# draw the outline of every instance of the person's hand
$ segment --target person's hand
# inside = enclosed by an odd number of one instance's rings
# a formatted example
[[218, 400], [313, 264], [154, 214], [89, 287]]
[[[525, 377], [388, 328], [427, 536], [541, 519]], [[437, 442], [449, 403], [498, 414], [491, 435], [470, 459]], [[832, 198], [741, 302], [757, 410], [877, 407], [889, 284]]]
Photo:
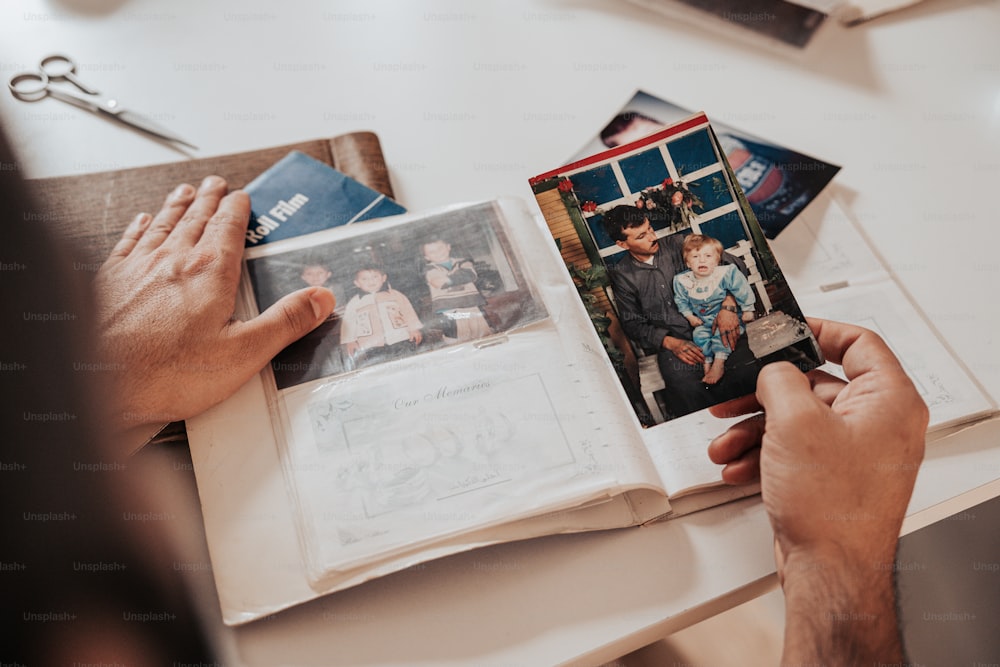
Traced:
[[[720, 309], [712, 326], [712, 331], [713, 335], [718, 332], [724, 345], [734, 351], [740, 337], [740, 316], [728, 310], [722, 310]], [[735, 300], [729, 294], [722, 305], [735, 305]], [[727, 303], [731, 298], [732, 304]]]
[[409, 341], [415, 344], [415, 345], [419, 345], [422, 341], [422, 333], [419, 329], [415, 329], [410, 333], [409, 337]]
[[923, 454], [929, 411], [895, 357], [876, 333], [857, 327], [821, 320], [809, 320], [827, 360], [841, 364], [849, 383], [817, 371], [806, 376], [789, 363], [768, 364], [758, 375], [757, 394], [711, 408], [715, 416], [730, 416], [763, 408], [765, 414], [737, 424], [709, 444], [709, 456], [715, 463], [726, 464], [722, 478], [735, 484], [760, 477], [763, 501], [773, 527], [779, 573], [785, 590], [789, 622], [786, 632], [786, 658], [808, 662], [811, 650], [829, 649], [825, 659], [846, 664], [857, 662], [855, 654], [839, 653], [839, 642], [850, 642], [858, 656], [891, 660], [901, 650], [895, 620], [892, 577], [897, 539]]
[[670, 351], [680, 361], [688, 365], [698, 365], [704, 363], [705, 357], [699, 346], [688, 340], [669, 336], [665, 336], [662, 342], [662, 347]]
[[132, 221], [96, 276], [99, 343], [104, 360], [114, 372], [116, 402], [111, 412], [119, 439], [134, 446], [143, 444], [130, 439], [128, 433], [149, 435], [149, 426], [192, 417], [230, 396], [283, 348], [320, 324], [333, 311], [335, 296], [325, 288], [309, 287], [287, 295], [257, 317], [245, 322], [233, 318], [246, 230], [249, 217], [249, 197], [240, 191], [227, 194], [227, 183], [219, 177], [207, 177], [197, 191], [186, 183], [173, 191], [155, 217], [142, 213]]
[[693, 328], [703, 324], [703, 320], [695, 315], [690, 315], [686, 318]]

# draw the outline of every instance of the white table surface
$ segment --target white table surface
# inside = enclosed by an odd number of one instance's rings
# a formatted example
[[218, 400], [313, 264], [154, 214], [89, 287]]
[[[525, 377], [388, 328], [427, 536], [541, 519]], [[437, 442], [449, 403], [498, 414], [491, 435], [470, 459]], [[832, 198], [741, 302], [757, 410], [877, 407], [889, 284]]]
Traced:
[[[381, 137], [398, 199], [412, 209], [513, 194], [530, 200], [526, 178], [563, 163], [640, 87], [758, 135], [842, 165], [836, 187], [899, 280], [993, 396], [1000, 396], [998, 216], [996, 202], [1000, 179], [1000, 3], [929, 0], [922, 6], [852, 29], [828, 25], [804, 52], [780, 51], [655, 16], [614, 0], [304, 2], [157, 0], [24, 0], [0, 5], [0, 74], [5, 79], [55, 51], [76, 57], [82, 79], [156, 119], [201, 148], [194, 156], [216, 155], [371, 128]], [[227, 664], [494, 665], [588, 664], [608, 660], [773, 586], [771, 534], [758, 499], [750, 499], [650, 528], [550, 538], [472, 552], [379, 580], [235, 630], [216, 628]], [[182, 159], [183, 155], [119, 126], [51, 99], [29, 105], [2, 94], [0, 117], [20, 156], [18, 166], [31, 178], [116, 169]], [[1000, 493], [1000, 426], [994, 421], [931, 445], [911, 507], [916, 525]], [[208, 622], [216, 618], [210, 594], [202, 591]], [[191, 580], [211, 586], [205, 569]]]

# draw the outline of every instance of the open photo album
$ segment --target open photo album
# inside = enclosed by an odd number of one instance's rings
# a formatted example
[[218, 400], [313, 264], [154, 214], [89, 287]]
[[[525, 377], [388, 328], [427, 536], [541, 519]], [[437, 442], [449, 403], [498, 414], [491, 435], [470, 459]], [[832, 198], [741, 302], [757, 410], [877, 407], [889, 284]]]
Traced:
[[[675, 332], [690, 347], [710, 351], [689, 364], [697, 376], [692, 395], [676, 397], [632, 385], [614, 345], [631, 346], [625, 338], [613, 343], [600, 332], [557, 246], [568, 248], [523, 202], [512, 200], [482, 202], [338, 227], [247, 248], [238, 317], [253, 317], [283, 296], [306, 285], [324, 285], [338, 297], [336, 311], [316, 331], [278, 355], [261, 375], [229, 400], [188, 424], [192, 446], [218, 590], [226, 622], [237, 623], [434, 558], [490, 544], [556, 533], [634, 526], [757, 492], [755, 487], [725, 488], [704, 447], [728, 425], [702, 408], [750, 389], [761, 364], [783, 358], [808, 369], [822, 363], [817, 347], [703, 114], [667, 131], [604, 156], [616, 165], [592, 163], [582, 172], [531, 180], [537, 192], [550, 188], [564, 215], [580, 215], [585, 173], [633, 165], [661, 189], [661, 170], [689, 197], [679, 223], [654, 215], [657, 232], [680, 266], [684, 254], [677, 242], [697, 234], [704, 241], [678, 279], [691, 315], [709, 323], [716, 299], [705, 299], [704, 288], [736, 294], [735, 351], [682, 316], [684, 332]], [[625, 258], [601, 235], [605, 248], [587, 246], [595, 257]]]
[[340, 226], [248, 247], [236, 316], [249, 319], [288, 293], [307, 285], [325, 286], [337, 296], [336, 310], [319, 328], [285, 350], [230, 399], [186, 423], [213, 569], [225, 623], [237, 624], [440, 557], [494, 544], [556, 534], [644, 525], [754, 494], [758, 486], [727, 487], [705, 451], [709, 442], [738, 420], [712, 417], [707, 407], [753, 391], [758, 371], [767, 363], [785, 360], [808, 372], [824, 362], [802, 312], [871, 325], [895, 348], [931, 408], [931, 428], [957, 426], [994, 413], [995, 407], [902, 292], [832, 195], [826, 190], [770, 246], [705, 114], [698, 114], [528, 179], [541, 213], [516, 199], [480, 202]]

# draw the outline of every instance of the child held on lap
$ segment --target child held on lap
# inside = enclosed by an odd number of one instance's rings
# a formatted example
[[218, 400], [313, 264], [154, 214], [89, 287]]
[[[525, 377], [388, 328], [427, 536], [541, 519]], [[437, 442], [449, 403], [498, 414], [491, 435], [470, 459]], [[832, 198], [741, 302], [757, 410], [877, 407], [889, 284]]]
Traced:
[[[689, 270], [674, 276], [675, 302], [681, 314], [685, 316], [694, 328], [693, 340], [704, 352], [705, 383], [712, 384], [719, 382], [725, 371], [725, 362], [731, 352], [723, 341], [720, 332], [713, 332], [713, 325], [727, 295], [731, 294], [742, 312], [741, 321], [748, 322], [754, 319], [755, 296], [746, 278], [735, 265], [720, 265], [723, 248], [721, 242], [714, 238], [698, 234], [691, 234], [685, 240], [682, 250], [684, 259]], [[740, 332], [745, 331], [741, 323]]]

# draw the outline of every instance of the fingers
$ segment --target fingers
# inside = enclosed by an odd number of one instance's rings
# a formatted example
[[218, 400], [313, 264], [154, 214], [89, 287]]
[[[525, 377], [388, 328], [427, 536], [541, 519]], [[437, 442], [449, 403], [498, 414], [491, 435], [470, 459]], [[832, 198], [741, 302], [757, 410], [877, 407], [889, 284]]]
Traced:
[[148, 252], [160, 246], [174, 228], [194, 199], [195, 190], [190, 184], [181, 184], [167, 196], [163, 206], [153, 219], [133, 249], [143, 252]]
[[717, 464], [728, 464], [738, 460], [753, 449], [759, 447], [765, 428], [765, 420], [764, 415], [757, 415], [731, 426], [728, 430], [714, 439], [708, 446], [708, 454], [711, 461]]
[[325, 320], [332, 312], [335, 305], [335, 296], [326, 288], [313, 287], [300, 290], [284, 297], [251, 321], [237, 323], [239, 344], [244, 349], [250, 351], [251, 359], [257, 369], [262, 367], [281, 350], [313, 329]]
[[872, 331], [856, 326], [833, 321], [809, 318], [808, 323], [812, 329], [826, 359], [842, 366], [849, 380], [880, 365], [888, 364], [898, 367], [898, 361], [881, 338]]
[[725, 346], [731, 350], [735, 350], [737, 344], [739, 339], [740, 333], [738, 329], [731, 329], [722, 333], [722, 340]]
[[895, 355], [878, 334], [864, 328], [827, 320], [809, 319], [808, 323], [813, 330], [823, 352], [827, 359], [841, 365], [848, 380], [853, 380], [870, 373], [877, 384], [910, 388], [912, 384]]
[[758, 412], [762, 409], [755, 395], [751, 394], [714, 405], [709, 407], [710, 414], [718, 418], [729, 418], [752, 413]]
[[704, 354], [700, 348], [692, 343], [688, 342], [683, 344], [675, 354], [678, 359], [684, 363], [690, 365], [695, 365], [703, 363], [705, 359]]
[[844, 380], [829, 374], [824, 371], [814, 370], [806, 374], [809, 379], [814, 393], [818, 399], [828, 405], [832, 405], [834, 401], [847, 384]]
[[734, 425], [710, 443], [708, 449], [709, 458], [716, 464], [727, 464], [722, 473], [722, 480], [730, 484], [740, 484], [752, 481], [760, 476], [761, 446], [766, 428], [781, 423], [788, 424], [789, 419], [796, 420], [796, 425], [817, 424], [817, 411], [829, 411], [828, 407], [813, 393], [813, 385], [810, 379], [789, 362], [778, 362], [767, 366], [758, 374], [756, 402], [746, 397], [718, 406], [723, 411], [734, 411], [753, 408], [755, 402], [765, 409], [765, 414], [756, 415]]
[[227, 188], [226, 182], [218, 176], [210, 176], [202, 181], [200, 186], [196, 191], [190, 184], [180, 184], [166, 199], [163, 206], [154, 218], [133, 248], [141, 252], [149, 252], [158, 247], [169, 239], [181, 247], [190, 247], [200, 239], [207, 222], [216, 211]]
[[721, 473], [722, 480], [728, 484], [745, 484], [760, 478], [761, 441], [764, 433], [765, 425], [764, 415], [758, 415], [732, 426], [724, 433], [713, 440], [708, 447], [709, 458], [716, 464], [726, 464]]
[[170, 242], [186, 248], [191, 247], [197, 243], [201, 237], [210, 218], [218, 211], [220, 202], [228, 190], [228, 186], [225, 180], [217, 176], [208, 176], [202, 182], [198, 189], [194, 200], [180, 219], [169, 236]]
[[[813, 394], [825, 404], [830, 406], [847, 384], [844, 380], [821, 370], [814, 370], [806, 374], [812, 388]], [[758, 412], [763, 409], [756, 395], [751, 394], [720, 403], [709, 407], [709, 413], [718, 418], [730, 418]]]
[[750, 483], [760, 478], [760, 461], [761, 451], [760, 447], [755, 447], [747, 452], [745, 455], [734, 461], [727, 464], [721, 473], [722, 480], [726, 483], [736, 485]]
[[723, 310], [719, 312], [712, 325], [712, 334], [718, 332], [723, 343], [729, 350], [734, 350], [738, 342], [740, 336], [739, 325], [739, 317], [731, 312]]
[[828, 361], [842, 365], [844, 356], [850, 347], [866, 330], [856, 326], [833, 321], [811, 318], [807, 321], [815, 336], [824, 355]]
[[208, 221], [201, 238], [198, 243], [214, 249], [219, 253], [225, 266], [234, 267], [238, 271], [244, 249], [247, 226], [250, 214], [250, 198], [245, 192], [237, 190], [222, 198], [217, 209]]
[[152, 220], [152, 216], [147, 213], [140, 213], [131, 221], [124, 231], [122, 237], [117, 243], [112, 250], [107, 261], [118, 260], [122, 259], [130, 254], [143, 235], [149, 224]]
[[815, 417], [818, 409], [828, 410], [828, 407], [813, 394], [810, 378], [789, 362], [778, 362], [765, 366], [758, 375], [756, 397], [768, 416], [768, 420], [772, 420], [779, 416], [788, 415], [808, 420]]

